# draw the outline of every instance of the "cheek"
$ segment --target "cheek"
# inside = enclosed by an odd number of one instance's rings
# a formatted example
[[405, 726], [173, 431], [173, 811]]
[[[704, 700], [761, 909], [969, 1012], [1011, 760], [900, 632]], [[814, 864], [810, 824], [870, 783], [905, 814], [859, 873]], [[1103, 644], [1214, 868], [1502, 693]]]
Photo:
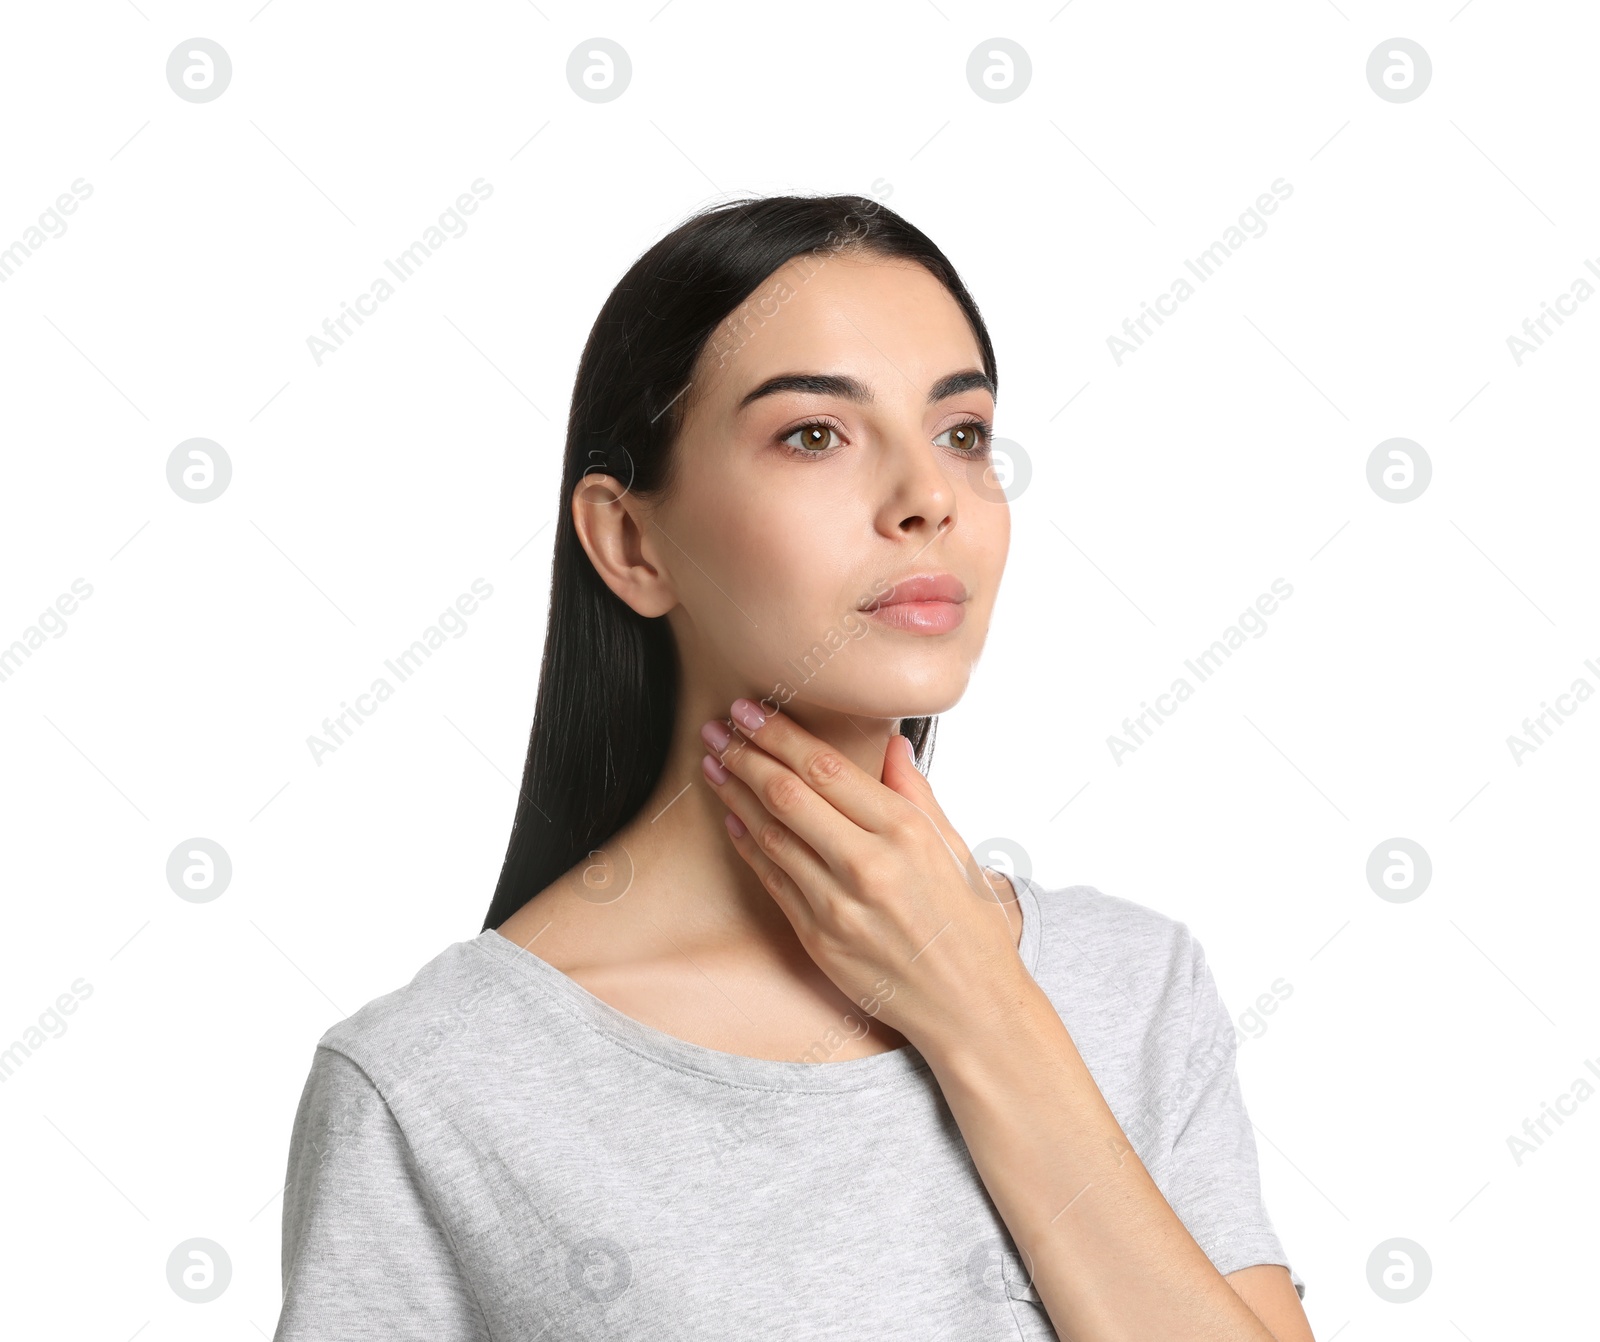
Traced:
[[860, 571], [859, 538], [851, 544], [838, 511], [812, 510], [773, 498], [770, 488], [759, 494], [722, 498], [719, 508], [687, 524], [680, 559], [695, 561], [679, 565], [678, 584], [692, 622], [731, 664], [752, 674], [769, 672], [845, 623], [858, 597], [852, 586]]
[[970, 554], [974, 563], [974, 575], [985, 588], [989, 599], [986, 604], [992, 605], [1007, 563], [1011, 534], [1010, 508], [1007, 503], [975, 498], [968, 502], [962, 521]]

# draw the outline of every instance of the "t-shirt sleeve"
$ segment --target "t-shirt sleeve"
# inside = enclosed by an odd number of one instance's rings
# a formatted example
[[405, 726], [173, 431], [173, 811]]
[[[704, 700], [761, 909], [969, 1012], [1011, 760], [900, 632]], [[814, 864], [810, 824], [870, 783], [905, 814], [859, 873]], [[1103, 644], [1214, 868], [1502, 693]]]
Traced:
[[1199, 942], [1192, 938], [1192, 1009], [1188, 1047], [1182, 1076], [1175, 1084], [1178, 1101], [1169, 1169], [1168, 1202], [1218, 1271], [1224, 1275], [1258, 1263], [1288, 1266], [1297, 1294], [1304, 1299], [1305, 1283], [1290, 1265], [1262, 1199], [1254, 1131], [1244, 1104], [1236, 1066], [1237, 1038], [1230, 1014], [1223, 1003]]
[[319, 1044], [300, 1099], [292, 1129], [282, 1223], [283, 1300], [274, 1342], [347, 1342], [412, 1339], [434, 1342], [489, 1342], [487, 1325], [421, 1178], [407, 1142], [386, 1101], [360, 1066], [337, 1050]]

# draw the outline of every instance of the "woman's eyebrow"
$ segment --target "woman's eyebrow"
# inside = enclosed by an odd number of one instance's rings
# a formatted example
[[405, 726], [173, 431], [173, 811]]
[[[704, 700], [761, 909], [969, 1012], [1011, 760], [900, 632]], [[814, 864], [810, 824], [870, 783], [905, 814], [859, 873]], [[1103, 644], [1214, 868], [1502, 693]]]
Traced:
[[[786, 392], [799, 392], [835, 396], [862, 404], [871, 403], [874, 399], [869, 388], [857, 379], [846, 375], [804, 374], [787, 374], [769, 379], [752, 390], [741, 399], [736, 409], [740, 411], [761, 398]], [[971, 390], [985, 390], [994, 398], [995, 392], [991, 379], [981, 370], [967, 370], [947, 375], [936, 382], [929, 392], [928, 404]]]

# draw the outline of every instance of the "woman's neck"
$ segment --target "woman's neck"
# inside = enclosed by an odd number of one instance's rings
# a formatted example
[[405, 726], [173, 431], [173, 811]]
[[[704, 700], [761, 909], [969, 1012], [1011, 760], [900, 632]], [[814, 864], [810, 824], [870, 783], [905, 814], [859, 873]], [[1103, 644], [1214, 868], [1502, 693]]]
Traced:
[[[722, 822], [726, 809], [706, 782], [699, 761], [707, 752], [699, 727], [711, 718], [727, 721], [732, 696], [714, 708], [702, 706], [680, 713], [659, 782], [639, 812], [600, 851], [616, 870], [630, 873], [627, 898], [634, 898], [635, 910], [663, 929], [694, 940], [770, 942], [775, 950], [799, 945], [786, 915], [734, 847]], [[857, 718], [811, 709], [793, 712], [794, 721], [874, 777], [881, 777], [884, 753], [899, 722]]]

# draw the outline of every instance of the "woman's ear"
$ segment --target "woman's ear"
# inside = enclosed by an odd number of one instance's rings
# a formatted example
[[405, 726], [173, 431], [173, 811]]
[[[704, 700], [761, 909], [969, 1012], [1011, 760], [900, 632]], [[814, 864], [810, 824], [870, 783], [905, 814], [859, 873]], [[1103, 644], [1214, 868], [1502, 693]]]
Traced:
[[571, 502], [572, 518], [578, 539], [605, 584], [634, 611], [647, 618], [663, 615], [678, 605], [678, 597], [665, 567], [660, 562], [649, 505], [610, 474], [593, 473], [585, 475], [575, 487]]

